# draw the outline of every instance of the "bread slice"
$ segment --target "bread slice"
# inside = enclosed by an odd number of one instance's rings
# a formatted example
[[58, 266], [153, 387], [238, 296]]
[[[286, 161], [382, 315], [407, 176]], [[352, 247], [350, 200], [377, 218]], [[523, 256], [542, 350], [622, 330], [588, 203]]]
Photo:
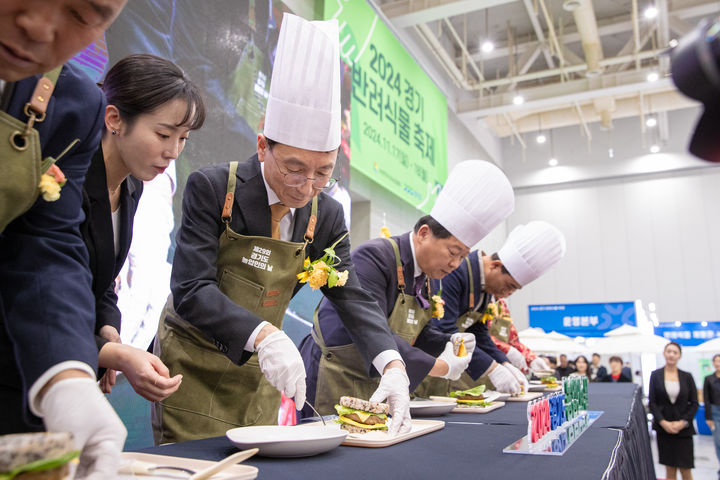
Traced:
[[[38, 461], [58, 458], [71, 452], [75, 449], [72, 435], [68, 433], [50, 432], [13, 434], [0, 436], [0, 473], [9, 472], [19, 467]], [[63, 480], [69, 472], [68, 464], [38, 472], [29, 472], [14, 477], [19, 480]]]
[[342, 396], [340, 399], [339, 404], [346, 407], [371, 413], [382, 414], [389, 415], [389, 406], [387, 403], [373, 402], [356, 398], [357, 397]]

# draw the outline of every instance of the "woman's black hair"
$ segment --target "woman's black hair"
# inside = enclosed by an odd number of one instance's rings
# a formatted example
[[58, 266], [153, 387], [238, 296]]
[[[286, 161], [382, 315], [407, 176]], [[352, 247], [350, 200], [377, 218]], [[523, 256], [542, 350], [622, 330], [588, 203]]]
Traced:
[[185, 115], [177, 126], [185, 126], [191, 130], [199, 129], [204, 123], [206, 111], [200, 90], [185, 74], [181, 68], [169, 60], [150, 54], [134, 54], [121, 59], [108, 71], [102, 85], [108, 104], [117, 108], [123, 121], [131, 128], [138, 116], [152, 112], [169, 102], [176, 99], [184, 100], [187, 104]]
[[586, 373], [588, 374], [590, 373], [591, 365], [587, 358], [583, 355], [579, 355], [575, 360], [575, 367], [577, 371], [577, 364], [578, 360], [582, 358], [585, 361], [586, 365]]
[[446, 229], [436, 220], [430, 215], [425, 215], [419, 219], [416, 223], [414, 227], [414, 233], [417, 233], [423, 225], [428, 225], [433, 235], [437, 238], [442, 239], [449, 238], [452, 234]]
[[670, 341], [665, 345], [664, 350], [667, 349], [668, 346], [673, 345], [677, 347], [681, 355], [682, 353], [682, 348], [678, 343], [674, 341]]

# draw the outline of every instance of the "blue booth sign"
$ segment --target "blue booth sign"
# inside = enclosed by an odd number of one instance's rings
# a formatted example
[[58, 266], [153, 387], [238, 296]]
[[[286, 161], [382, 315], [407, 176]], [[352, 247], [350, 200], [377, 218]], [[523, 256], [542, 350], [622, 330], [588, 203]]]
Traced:
[[539, 327], [548, 332], [553, 330], [572, 337], [602, 337], [604, 333], [619, 327], [625, 324], [636, 325], [635, 302], [615, 302], [613, 303], [561, 304], [549, 305], [529, 305], [529, 327]]
[[661, 323], [653, 329], [655, 334], [684, 346], [695, 346], [718, 337], [720, 337], [720, 322], [703, 322], [707, 324], [703, 327], [702, 322], [685, 322], [678, 326], [673, 323]]

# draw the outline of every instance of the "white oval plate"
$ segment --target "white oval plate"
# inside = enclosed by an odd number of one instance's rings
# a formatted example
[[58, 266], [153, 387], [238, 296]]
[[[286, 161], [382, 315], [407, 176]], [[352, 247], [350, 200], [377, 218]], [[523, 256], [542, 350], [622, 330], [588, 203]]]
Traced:
[[339, 428], [337, 424], [329, 422], [327, 426], [320, 427], [296, 426], [258, 426], [242, 427], [229, 430], [226, 433], [227, 438], [241, 450], [258, 447], [258, 455], [273, 457], [302, 457], [315, 455], [329, 451], [339, 446], [347, 436], [348, 432]]
[[446, 401], [424, 400], [414, 400], [409, 403], [410, 407], [411, 416], [432, 416], [443, 415], [449, 413], [457, 406], [457, 402]]

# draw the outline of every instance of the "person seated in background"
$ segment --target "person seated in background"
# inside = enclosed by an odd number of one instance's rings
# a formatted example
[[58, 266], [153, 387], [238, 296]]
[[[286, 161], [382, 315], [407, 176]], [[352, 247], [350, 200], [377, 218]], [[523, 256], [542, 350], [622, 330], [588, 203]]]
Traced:
[[544, 358], [547, 364], [550, 368], [551, 370], [555, 371], [557, 368], [557, 357], [553, 356], [545, 356], [541, 358]]
[[590, 377], [590, 367], [589, 363], [587, 359], [584, 355], [579, 355], [575, 360], [574, 364], [575, 366], [575, 373], [579, 375]]
[[564, 377], [568, 376], [576, 370], [568, 363], [568, 359], [566, 354], [560, 354], [560, 363], [557, 367], [555, 371], [555, 375], [558, 379], [562, 379]]
[[602, 381], [603, 378], [607, 375], [607, 371], [606, 367], [600, 364], [601, 358], [598, 353], [592, 353], [592, 365], [590, 369], [590, 380], [594, 382]]
[[621, 357], [617, 356], [612, 356], [609, 361], [610, 365], [610, 373], [604, 376], [600, 381], [605, 382], [612, 382], [616, 383], [620, 382], [631, 383], [632, 379], [623, 372], [623, 362]]

